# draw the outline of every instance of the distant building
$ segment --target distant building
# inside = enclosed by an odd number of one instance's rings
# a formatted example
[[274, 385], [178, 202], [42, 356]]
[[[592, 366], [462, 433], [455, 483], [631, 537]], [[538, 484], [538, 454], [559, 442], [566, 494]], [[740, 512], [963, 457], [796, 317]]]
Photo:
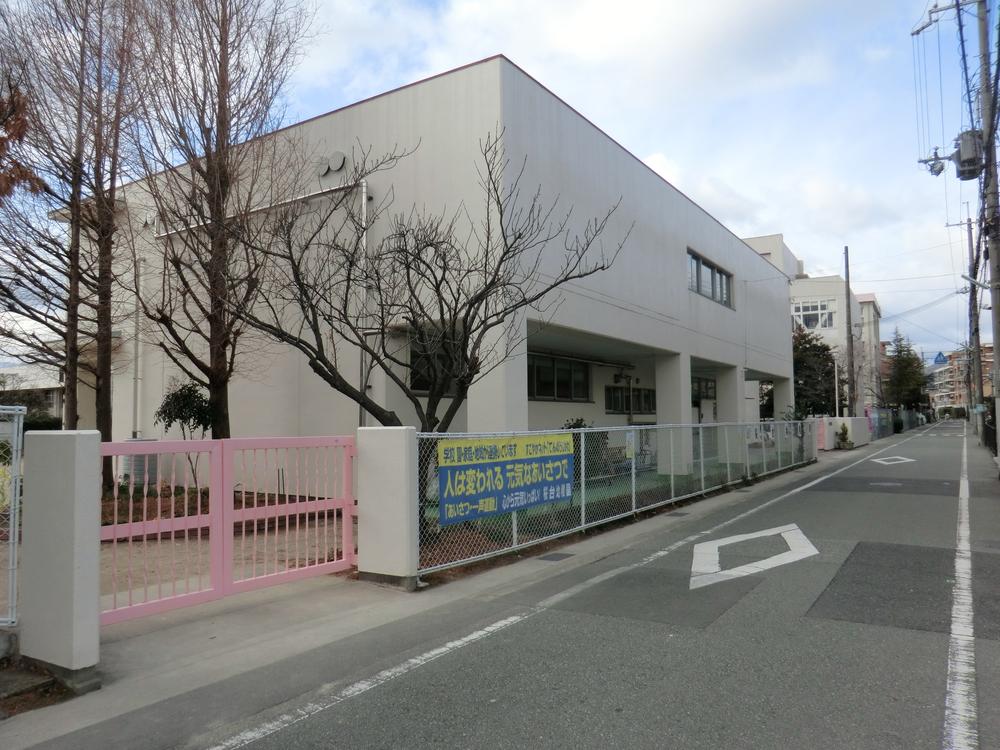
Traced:
[[[848, 302], [844, 277], [838, 275], [811, 277], [804, 272], [803, 264], [786, 245], [781, 234], [776, 234], [743, 239], [754, 249], [789, 278], [791, 313], [794, 323], [820, 336], [833, 350], [840, 371], [845, 374], [848, 363], [848, 341], [853, 349], [856, 388], [854, 410], [856, 415], [863, 415], [865, 406], [878, 406], [881, 398], [881, 369], [882, 353], [879, 336], [880, 308], [874, 294], [855, 295], [852, 289]], [[846, 312], [850, 303], [853, 330], [848, 334]]]
[[[954, 409], [959, 408], [968, 409], [972, 378], [972, 364], [967, 350], [962, 349], [946, 353], [947, 364], [933, 364], [925, 369], [929, 380], [927, 387], [931, 405], [936, 414], [940, 415], [948, 408]], [[981, 348], [984, 399], [993, 398], [993, 389], [990, 375], [992, 368], [994, 353], [992, 344], [984, 344]]]
[[38, 365], [15, 364], [0, 364], [0, 405], [3, 404], [5, 394], [21, 394], [34, 392], [39, 395], [49, 416], [61, 418], [63, 407], [63, 385], [56, 370]]

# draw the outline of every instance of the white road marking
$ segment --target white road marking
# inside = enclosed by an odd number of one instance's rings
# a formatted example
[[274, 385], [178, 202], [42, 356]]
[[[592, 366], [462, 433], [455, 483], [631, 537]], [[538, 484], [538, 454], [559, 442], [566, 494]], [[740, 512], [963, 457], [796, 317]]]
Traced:
[[894, 456], [890, 457], [886, 457], [879, 459], [872, 459], [872, 462], [886, 466], [910, 462], [914, 462], [915, 459], [898, 456]]
[[525, 613], [504, 618], [470, 634], [414, 657], [398, 665], [382, 671], [370, 678], [355, 683], [330, 696], [309, 702], [291, 711], [264, 723], [246, 730], [213, 747], [212, 750], [233, 750], [243, 747], [332, 707], [350, 698], [356, 697], [428, 663], [491, 635], [510, 626], [523, 621], [536, 614], [538, 610], [532, 610]]
[[975, 657], [974, 618], [972, 584], [967, 456], [967, 437], [963, 435], [962, 459], [959, 486], [959, 501], [952, 611], [951, 633], [949, 648], [947, 686], [942, 746], [943, 750], [976, 750], [979, 746]]
[[[472, 633], [385, 670], [368, 679], [357, 682], [327, 698], [312, 701], [269, 721], [241, 732], [214, 746], [209, 750], [237, 750], [349, 699], [367, 692], [395, 678], [406, 674], [433, 660], [446, 655], [522, 621], [584, 590], [627, 571], [642, 567], [700, 538], [714, 533], [763, 509], [869, 460], [871, 456], [867, 456], [798, 487], [729, 519], [707, 530], [691, 535], [652, 554], [635, 564], [620, 567], [593, 577], [544, 600], [527, 612], [502, 619]], [[871, 454], [876, 455], [923, 435], [919, 433]]]
[[720, 523], [709, 529], [695, 533], [649, 555], [638, 562], [611, 570], [575, 585], [538, 603], [539, 608], [549, 608], [593, 586], [626, 572], [643, 567], [689, 544], [719, 531], [785, 499], [863, 463], [878, 455], [921, 436], [927, 432], [928, 428], [923, 432], [911, 436], [833, 471], [807, 483], [794, 488], [774, 498]]
[[[738, 535], [696, 544], [693, 551], [692, 570], [689, 586], [691, 590], [704, 587], [719, 582], [735, 579], [794, 562], [819, 554], [817, 550], [795, 523], [784, 526], [751, 533]], [[788, 545], [788, 551], [760, 560], [733, 568], [722, 570], [719, 551], [721, 547], [763, 537], [780, 535]]]

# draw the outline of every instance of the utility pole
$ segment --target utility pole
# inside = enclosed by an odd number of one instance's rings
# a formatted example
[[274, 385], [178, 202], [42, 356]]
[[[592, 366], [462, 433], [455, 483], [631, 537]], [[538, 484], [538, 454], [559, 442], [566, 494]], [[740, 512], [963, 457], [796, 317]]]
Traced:
[[[969, 319], [972, 378], [972, 389], [973, 405], [983, 404], [983, 384], [980, 342], [978, 287], [970, 282], [969, 313]], [[973, 279], [977, 278], [978, 270], [978, 260], [975, 256], [971, 217], [966, 221], [969, 260], [969, 277]], [[973, 422], [974, 428], [981, 441], [984, 414], [977, 412]]]
[[985, 140], [984, 144], [985, 164], [984, 184], [985, 190], [985, 228], [990, 265], [990, 284], [992, 311], [992, 324], [994, 348], [993, 367], [993, 384], [995, 411], [1000, 416], [1000, 396], [998, 392], [1000, 384], [1000, 357], [996, 357], [996, 349], [1000, 342], [1000, 225], [998, 221], [998, 191], [996, 149], [996, 136], [993, 126], [993, 92], [991, 86], [988, 5], [986, 0], [977, 0], [980, 55], [980, 83], [981, 115]]
[[852, 318], [849, 254], [848, 246], [844, 246], [845, 278], [846, 322], [847, 334], [847, 367], [848, 371], [847, 394], [847, 412], [849, 417], [855, 417], [855, 409], [856, 389], [854, 365], [854, 348]]

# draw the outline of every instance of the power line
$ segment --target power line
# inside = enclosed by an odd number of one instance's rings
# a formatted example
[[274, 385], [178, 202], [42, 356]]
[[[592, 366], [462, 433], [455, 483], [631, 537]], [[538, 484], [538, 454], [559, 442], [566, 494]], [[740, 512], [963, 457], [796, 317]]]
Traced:
[[923, 275], [917, 276], [891, 278], [873, 279], [859, 279], [854, 283], [874, 283], [881, 282], [904, 281], [917, 280], [935, 278], [952, 277], [958, 275], [955, 271], [950, 273]]
[[882, 320], [886, 321], [890, 320], [927, 309], [950, 299], [960, 292], [954, 291], [939, 298], [918, 306], [893, 315], [884, 316]]

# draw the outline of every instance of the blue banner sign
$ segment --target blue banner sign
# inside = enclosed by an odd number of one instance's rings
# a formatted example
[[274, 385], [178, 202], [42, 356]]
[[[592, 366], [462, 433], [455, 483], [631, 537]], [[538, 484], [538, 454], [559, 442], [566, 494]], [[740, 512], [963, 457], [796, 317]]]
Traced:
[[439, 519], [442, 526], [499, 514], [559, 500], [571, 500], [573, 493], [574, 463], [574, 445], [572, 433], [543, 434], [484, 438], [440, 439], [437, 448], [439, 491]]

